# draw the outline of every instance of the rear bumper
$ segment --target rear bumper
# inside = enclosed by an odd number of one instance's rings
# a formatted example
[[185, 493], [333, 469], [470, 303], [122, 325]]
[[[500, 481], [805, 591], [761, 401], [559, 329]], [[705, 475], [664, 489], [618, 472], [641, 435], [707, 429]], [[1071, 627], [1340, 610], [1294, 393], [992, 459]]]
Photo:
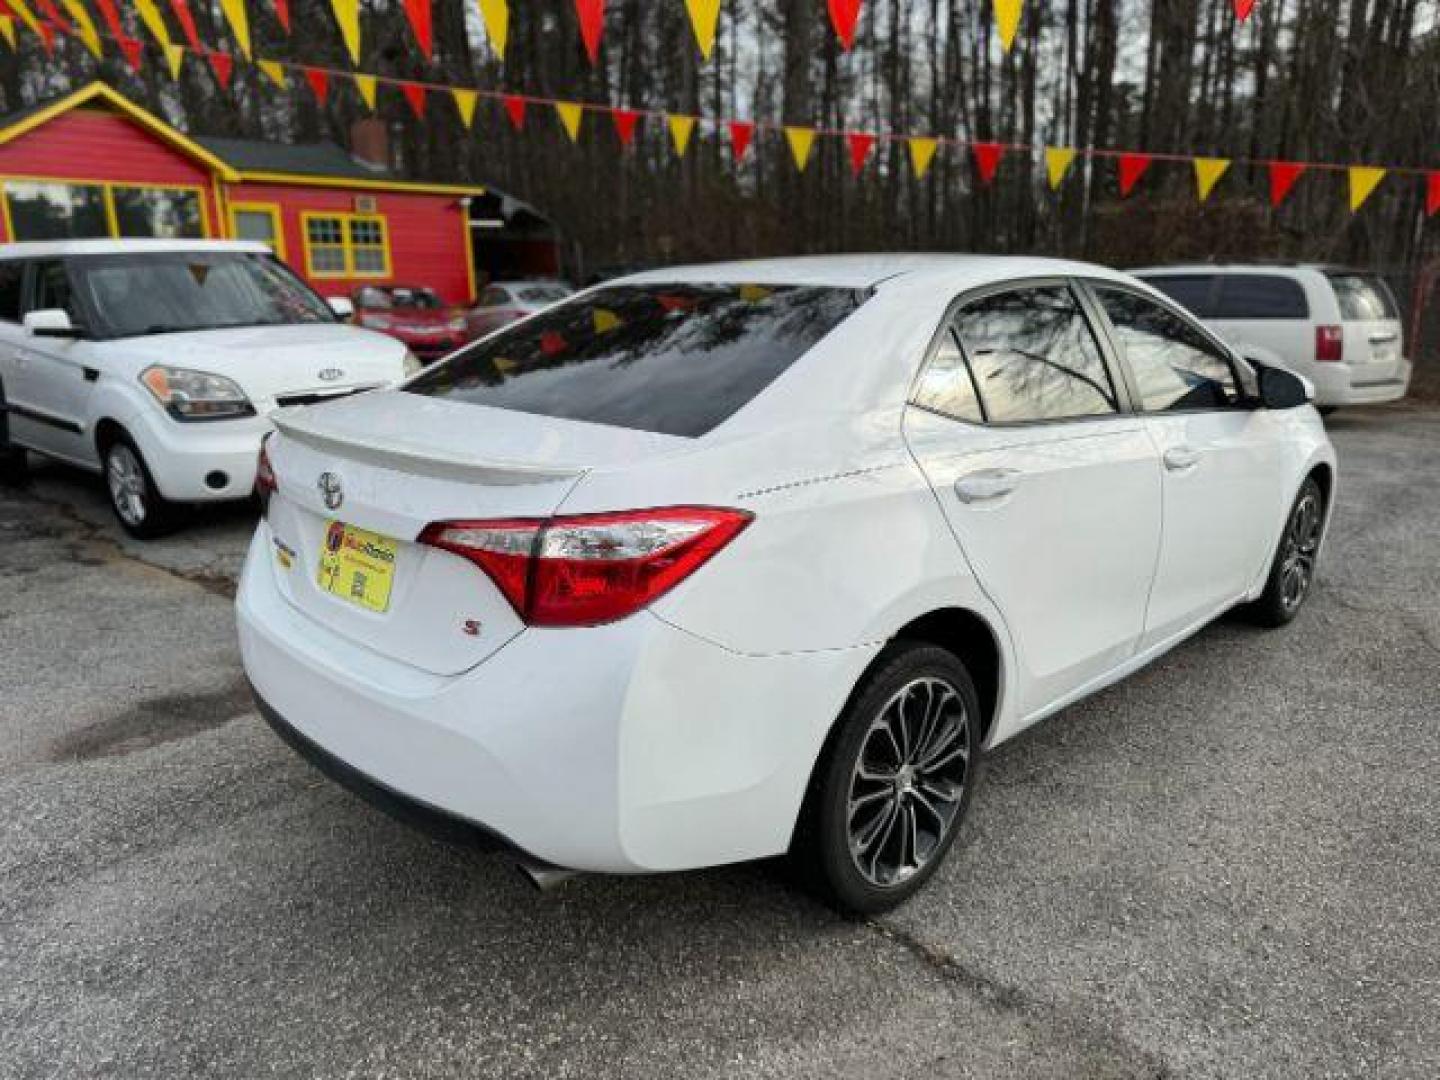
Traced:
[[1403, 398], [1408, 391], [1412, 370], [1412, 363], [1407, 360], [1381, 376], [1369, 373], [1363, 365], [1335, 364], [1312, 364], [1305, 373], [1314, 382], [1316, 389], [1316, 404], [1323, 407], [1385, 403]]

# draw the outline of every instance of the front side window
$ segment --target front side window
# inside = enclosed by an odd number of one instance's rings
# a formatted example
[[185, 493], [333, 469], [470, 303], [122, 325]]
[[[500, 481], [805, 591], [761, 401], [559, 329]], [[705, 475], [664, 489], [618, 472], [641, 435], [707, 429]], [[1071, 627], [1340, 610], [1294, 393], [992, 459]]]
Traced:
[[1137, 384], [1144, 412], [1228, 408], [1240, 400], [1232, 363], [1221, 349], [1189, 321], [1155, 301], [1126, 290], [1095, 285], [1094, 292], [1114, 328]]
[[106, 206], [106, 190], [103, 185], [89, 185], [42, 182], [7, 181], [2, 185], [15, 241], [102, 238], [111, 237]]
[[112, 192], [116, 226], [120, 237], [177, 239], [186, 238], [203, 238], [205, 234], [200, 195], [197, 191], [180, 189], [115, 187]]
[[1117, 413], [1117, 395], [1092, 330], [1068, 286], [1058, 285], [1016, 289], [987, 297], [964, 308], [956, 318], [956, 327], [986, 419], [992, 423], [1051, 421]]
[[26, 263], [18, 260], [0, 261], [0, 321], [18, 323], [21, 319], [21, 309]]
[[341, 214], [322, 214], [305, 216], [306, 257], [310, 275], [316, 278], [387, 277], [390, 265], [387, 228], [384, 217]]
[[59, 260], [45, 260], [35, 262], [31, 297], [27, 310], [34, 311], [57, 309], [65, 311], [73, 321], [78, 322], [78, 314], [73, 304], [74, 299], [65, 263]]

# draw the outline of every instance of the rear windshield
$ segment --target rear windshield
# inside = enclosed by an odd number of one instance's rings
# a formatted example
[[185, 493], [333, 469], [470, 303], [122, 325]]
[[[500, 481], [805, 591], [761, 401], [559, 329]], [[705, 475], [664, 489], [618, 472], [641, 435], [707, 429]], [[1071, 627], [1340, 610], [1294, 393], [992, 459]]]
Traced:
[[1237, 274], [1221, 274], [1219, 295], [1216, 302], [1214, 317], [1222, 319], [1285, 320], [1304, 320], [1309, 318], [1309, 307], [1303, 287], [1295, 279], [1277, 274]]
[[1212, 298], [1215, 279], [1213, 274], [1199, 275], [1167, 275], [1142, 278], [1145, 282], [1163, 293], [1198, 317], [1206, 318], [1211, 316]]
[[489, 337], [427, 370], [403, 388], [408, 392], [547, 416], [689, 437], [701, 436], [737, 412], [858, 307], [865, 295], [848, 289], [758, 285], [609, 286], [548, 310], [515, 327]]
[[1327, 275], [1335, 291], [1343, 321], [1378, 321], [1396, 319], [1398, 315], [1395, 303], [1387, 285], [1376, 275], [1353, 273], [1332, 273]]

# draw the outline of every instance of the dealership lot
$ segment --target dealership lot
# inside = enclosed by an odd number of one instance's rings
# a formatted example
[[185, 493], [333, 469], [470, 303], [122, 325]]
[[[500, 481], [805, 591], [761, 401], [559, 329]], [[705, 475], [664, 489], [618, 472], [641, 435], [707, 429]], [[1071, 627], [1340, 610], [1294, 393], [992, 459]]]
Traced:
[[95, 481], [43, 465], [27, 491], [0, 491], [0, 928], [0, 1076], [882, 1076], [1437, 1075], [1440, 1066], [1440, 592], [1440, 411], [1397, 408], [1335, 415], [1330, 428], [1342, 458], [1341, 502], [1316, 594], [1293, 628], [1268, 635], [1226, 620], [1140, 674], [996, 751], [961, 848], [913, 904], [873, 923], [841, 921], [791, 888], [776, 867], [749, 866], [671, 877], [578, 880], [540, 897], [500, 858], [447, 848], [390, 822], [318, 776], [275, 739], [251, 711], [236, 653], [229, 597], [253, 520], [244, 509], [210, 510], [189, 530], [155, 545], [121, 540]]

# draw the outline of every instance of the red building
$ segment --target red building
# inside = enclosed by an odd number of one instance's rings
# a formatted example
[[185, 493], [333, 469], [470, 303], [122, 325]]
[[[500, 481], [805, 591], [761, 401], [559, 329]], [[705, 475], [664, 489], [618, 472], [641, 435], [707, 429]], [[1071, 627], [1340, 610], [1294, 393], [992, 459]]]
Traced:
[[474, 186], [408, 182], [331, 144], [292, 145], [187, 136], [102, 83], [94, 83], [67, 96], [0, 119], [0, 242], [79, 237], [208, 237], [264, 240], [323, 296], [346, 296], [358, 285], [388, 282], [431, 286], [450, 303], [469, 304], [476, 290], [469, 207], [485, 190]]

